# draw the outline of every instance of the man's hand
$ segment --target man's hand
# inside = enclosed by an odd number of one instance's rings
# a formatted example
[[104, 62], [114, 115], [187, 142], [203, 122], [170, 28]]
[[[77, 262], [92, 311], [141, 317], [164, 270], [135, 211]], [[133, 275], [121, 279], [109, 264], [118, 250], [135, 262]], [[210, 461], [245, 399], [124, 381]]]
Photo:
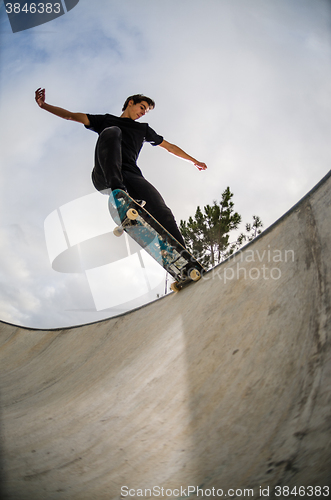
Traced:
[[197, 161], [196, 159], [189, 155], [176, 145], [172, 144], [165, 140], [164, 139], [160, 145], [160, 146], [167, 150], [169, 152], [179, 157], [189, 161], [193, 163], [200, 171], [208, 169], [205, 163]]
[[90, 124], [88, 117], [85, 113], [74, 113], [62, 108], [51, 105], [45, 102], [45, 89], [38, 88], [35, 92], [35, 99], [38, 105], [43, 109], [59, 117], [67, 120], [71, 120], [89, 126]]
[[207, 169], [207, 165], [206, 164], [202, 162], [197, 161], [195, 162], [194, 163], [194, 164], [198, 169], [200, 171], [206, 170]]
[[38, 88], [35, 93], [35, 99], [38, 105], [42, 108], [45, 102], [45, 89]]

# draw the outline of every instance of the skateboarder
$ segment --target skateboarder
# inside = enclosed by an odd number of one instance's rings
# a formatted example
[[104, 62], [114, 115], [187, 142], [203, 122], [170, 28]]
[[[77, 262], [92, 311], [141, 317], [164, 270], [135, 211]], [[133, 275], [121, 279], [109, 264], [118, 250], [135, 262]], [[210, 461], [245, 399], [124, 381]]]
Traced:
[[86, 128], [94, 131], [99, 134], [95, 150], [95, 164], [92, 173], [92, 182], [97, 190], [108, 193], [110, 189], [123, 189], [133, 198], [137, 200], [144, 200], [146, 203], [145, 207], [154, 217], [163, 226], [184, 246], [184, 242], [173, 215], [156, 188], [146, 180], [137, 164], [139, 154], [144, 142], [148, 142], [155, 146], [161, 146], [171, 153], [179, 157], [192, 162], [200, 171], [207, 168], [206, 164], [198, 161], [186, 153], [177, 146], [166, 141], [159, 135], [146, 123], [135, 122], [156, 106], [152, 99], [141, 94], [133, 95], [127, 98], [122, 109], [122, 114], [118, 117], [110, 114], [98, 115], [72, 112], [49, 104], [45, 102], [45, 89], [39, 88], [35, 93], [35, 100], [40, 107], [55, 115], [68, 120], [72, 120], [83, 124]]

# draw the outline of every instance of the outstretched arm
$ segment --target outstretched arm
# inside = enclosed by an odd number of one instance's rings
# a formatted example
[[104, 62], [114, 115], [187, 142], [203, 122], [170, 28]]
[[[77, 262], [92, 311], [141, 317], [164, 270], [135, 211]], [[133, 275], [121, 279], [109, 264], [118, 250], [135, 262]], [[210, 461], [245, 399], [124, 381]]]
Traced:
[[35, 93], [35, 99], [38, 105], [43, 109], [51, 113], [64, 119], [75, 121], [83, 124], [88, 126], [90, 123], [88, 118], [86, 114], [82, 113], [73, 113], [65, 109], [47, 104], [45, 101], [45, 89], [38, 88]]
[[204, 170], [208, 169], [207, 168], [206, 164], [197, 160], [189, 155], [180, 148], [179, 147], [164, 140], [163, 140], [160, 146], [176, 156], [192, 162], [200, 171]]

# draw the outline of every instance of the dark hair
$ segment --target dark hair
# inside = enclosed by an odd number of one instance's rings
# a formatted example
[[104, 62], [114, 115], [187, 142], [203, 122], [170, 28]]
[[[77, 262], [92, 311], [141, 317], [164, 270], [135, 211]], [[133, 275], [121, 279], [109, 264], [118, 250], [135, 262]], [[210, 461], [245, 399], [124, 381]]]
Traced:
[[133, 100], [135, 104], [145, 101], [148, 103], [150, 109], [154, 109], [155, 105], [155, 103], [151, 98], [147, 97], [142, 94], [137, 94], [135, 95], [129, 96], [126, 100], [123, 106], [122, 111], [124, 111], [127, 107], [130, 101]]

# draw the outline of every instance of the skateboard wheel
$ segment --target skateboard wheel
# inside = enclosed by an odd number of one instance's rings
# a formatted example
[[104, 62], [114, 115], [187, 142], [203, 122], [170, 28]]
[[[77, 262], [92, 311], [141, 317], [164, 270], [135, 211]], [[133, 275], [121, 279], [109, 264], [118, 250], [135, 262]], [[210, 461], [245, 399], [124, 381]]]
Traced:
[[181, 290], [181, 286], [176, 282], [172, 282], [174, 283], [171, 283], [170, 288], [173, 292], [179, 292]]
[[201, 277], [201, 273], [196, 269], [192, 269], [189, 274], [191, 280], [196, 281], [198, 281]]
[[133, 220], [137, 219], [138, 215], [139, 215], [137, 210], [133, 209], [129, 209], [126, 214], [128, 218], [128, 219]]
[[116, 237], [120, 237], [123, 234], [124, 230], [122, 227], [118, 226], [114, 228], [113, 233]]

